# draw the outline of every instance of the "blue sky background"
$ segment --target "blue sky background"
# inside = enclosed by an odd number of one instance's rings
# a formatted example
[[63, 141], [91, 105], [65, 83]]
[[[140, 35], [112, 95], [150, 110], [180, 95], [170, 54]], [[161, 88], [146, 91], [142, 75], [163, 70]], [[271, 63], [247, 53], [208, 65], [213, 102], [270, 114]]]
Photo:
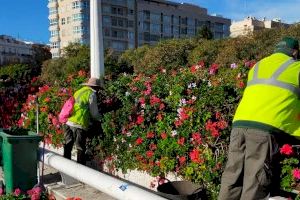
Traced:
[[[3, 34], [10, 35], [17, 38], [30, 41], [48, 43], [49, 38], [48, 25], [48, 15], [47, 0], [0, 0], [0, 35]], [[172, 0], [174, 1], [195, 4], [208, 9], [208, 13], [213, 14], [220, 14], [227, 18], [234, 20], [240, 20], [250, 15], [259, 18], [267, 17], [267, 19], [280, 18], [285, 22], [292, 23], [300, 20], [300, 0]]]

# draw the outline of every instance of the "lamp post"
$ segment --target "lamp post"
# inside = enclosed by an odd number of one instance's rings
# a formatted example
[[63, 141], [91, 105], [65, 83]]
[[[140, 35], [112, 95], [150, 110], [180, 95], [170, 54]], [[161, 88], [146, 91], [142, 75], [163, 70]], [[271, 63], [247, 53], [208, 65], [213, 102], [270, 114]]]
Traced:
[[101, 0], [90, 0], [90, 44], [91, 66], [90, 65], [91, 72], [91, 77], [103, 79], [104, 75], [104, 55], [102, 27], [102, 15]]

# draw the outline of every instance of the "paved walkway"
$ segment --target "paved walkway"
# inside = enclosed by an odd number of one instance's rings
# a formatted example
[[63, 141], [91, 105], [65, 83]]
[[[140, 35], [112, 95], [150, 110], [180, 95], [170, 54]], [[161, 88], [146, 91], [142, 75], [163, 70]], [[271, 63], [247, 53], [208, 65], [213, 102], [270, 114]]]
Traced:
[[45, 186], [48, 190], [49, 192], [54, 194], [56, 198], [56, 200], [64, 200], [70, 197], [79, 197], [83, 200], [114, 200], [116, 199], [104, 193], [85, 184], [81, 183], [76, 183], [68, 186], [64, 185], [61, 181], [62, 181], [60, 173], [56, 170], [50, 167], [45, 165], [44, 176], [43, 181]]

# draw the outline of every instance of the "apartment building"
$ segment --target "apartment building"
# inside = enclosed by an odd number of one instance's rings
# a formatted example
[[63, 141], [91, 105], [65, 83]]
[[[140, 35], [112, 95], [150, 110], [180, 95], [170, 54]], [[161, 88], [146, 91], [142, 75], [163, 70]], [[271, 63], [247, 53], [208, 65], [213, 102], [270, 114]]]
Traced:
[[3, 65], [11, 63], [22, 63], [27, 62], [31, 60], [33, 55], [32, 45], [29, 43], [18, 40], [10, 36], [4, 35], [0, 35], [0, 65]]
[[267, 28], [274, 28], [283, 26], [284, 27], [288, 27], [289, 25], [290, 24], [282, 23], [280, 19], [276, 19], [268, 20], [265, 18], [264, 18], [261, 20], [257, 19], [254, 17], [249, 16], [243, 20], [235, 22], [232, 22], [231, 26], [230, 27], [230, 35], [231, 37], [235, 37], [249, 34], [255, 31]]
[[[111, 48], [118, 52], [122, 52], [129, 48], [135, 48], [144, 44], [154, 44], [162, 39], [191, 37], [196, 35], [198, 29], [206, 24], [212, 31], [215, 38], [221, 38], [228, 37], [231, 20], [218, 16], [213, 16], [208, 14], [207, 9], [194, 5], [183, 3], [176, 3], [164, 0], [102, 0], [102, 20], [104, 44], [104, 48]], [[71, 42], [79, 42], [85, 44], [89, 44], [89, 0], [48, 0], [49, 16], [50, 25], [49, 30], [51, 35], [50, 39], [52, 56], [57, 57], [61, 55], [63, 47], [67, 46]]]

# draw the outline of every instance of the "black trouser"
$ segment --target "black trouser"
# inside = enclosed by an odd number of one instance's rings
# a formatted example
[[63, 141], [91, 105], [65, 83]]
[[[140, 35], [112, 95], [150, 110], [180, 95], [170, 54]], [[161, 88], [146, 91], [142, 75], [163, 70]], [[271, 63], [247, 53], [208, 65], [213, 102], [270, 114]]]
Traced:
[[84, 165], [86, 164], [85, 152], [86, 150], [86, 136], [87, 134], [85, 130], [79, 128], [71, 127], [67, 125], [65, 126], [64, 139], [64, 157], [70, 159], [71, 159], [71, 152], [74, 144], [74, 142], [77, 150], [77, 162]]
[[274, 136], [268, 132], [256, 129], [248, 128], [233, 128], [230, 138], [229, 152], [227, 164], [222, 177], [221, 189], [218, 200], [257, 200], [268, 199], [271, 191], [272, 173], [272, 169], [274, 161], [274, 157], [278, 152], [279, 149], [278, 144]]

